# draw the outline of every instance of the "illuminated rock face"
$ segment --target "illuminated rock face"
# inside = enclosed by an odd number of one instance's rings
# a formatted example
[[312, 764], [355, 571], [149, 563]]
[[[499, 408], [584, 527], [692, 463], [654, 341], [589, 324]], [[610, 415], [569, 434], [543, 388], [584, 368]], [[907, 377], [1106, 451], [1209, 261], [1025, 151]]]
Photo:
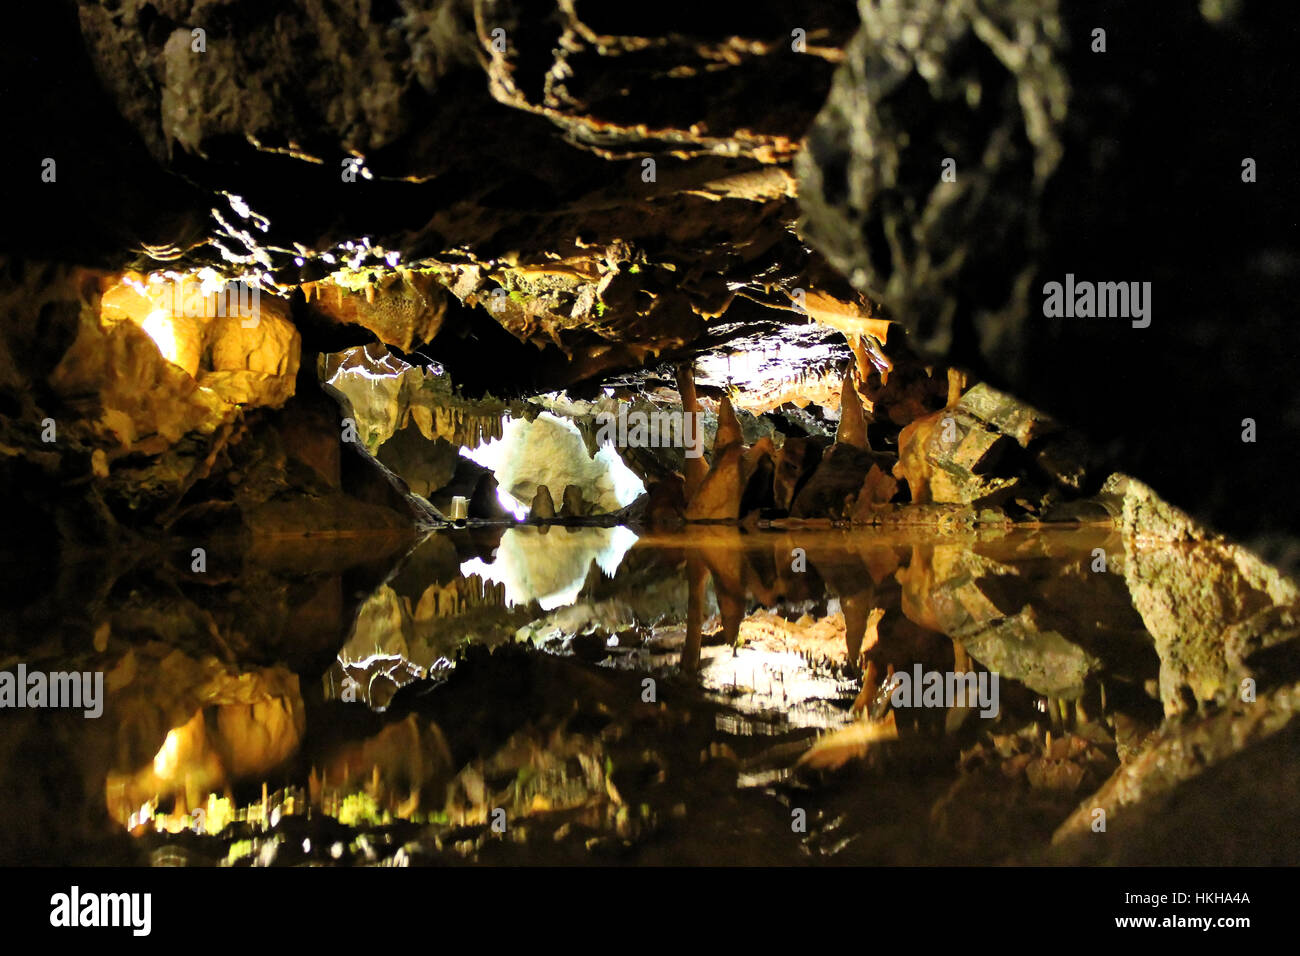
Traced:
[[146, 315], [137, 327], [138, 311], [123, 321], [111, 321], [117, 309], [104, 309], [98, 323], [87, 322], [51, 377], [55, 387], [69, 393], [98, 392], [101, 406], [95, 443], [110, 439], [115, 443], [104, 448], [106, 469], [112, 469], [116, 459], [143, 454], [158, 456], [158, 464], [143, 470], [132, 468], [131, 479], [158, 495], [176, 494], [210, 468], [209, 457], [238, 430], [248, 410], [280, 408], [294, 396], [300, 356], [300, 339], [284, 303], [263, 295], [256, 317], [171, 315], [156, 310]]
[[293, 395], [302, 341], [289, 315], [288, 303], [270, 294], [248, 288], [248, 284], [225, 280], [209, 271], [203, 275], [125, 275], [118, 282], [107, 284], [100, 303], [101, 322], [111, 329], [125, 322], [136, 324], [151, 337], [164, 360], [185, 370], [197, 382], [231, 404], [277, 407]]
[[325, 356], [322, 377], [332, 391], [345, 402], [344, 410], [356, 423], [359, 441], [373, 454], [401, 429], [414, 428], [429, 442], [443, 441], [459, 447], [477, 448], [483, 442], [502, 437], [502, 420], [508, 405], [498, 400], [470, 401], [458, 396], [448, 374], [407, 364], [377, 343]]
[[447, 291], [434, 276], [403, 271], [388, 273], [378, 285], [366, 284], [359, 288], [349, 288], [337, 283], [306, 283], [304, 287], [308, 311], [343, 325], [357, 325], [374, 332], [380, 342], [406, 350], [432, 340], [440, 329], [446, 312]]
[[535, 502], [540, 488], [548, 489], [553, 508], [555, 502], [567, 503], [574, 494], [565, 492], [571, 485], [581, 498], [570, 506], [592, 514], [613, 513], [629, 501], [621, 500], [608, 461], [590, 456], [580, 433], [570, 424], [544, 411], [532, 421], [512, 420], [506, 424], [499, 448], [493, 448], [492, 462], [498, 483], [518, 501], [527, 505]]

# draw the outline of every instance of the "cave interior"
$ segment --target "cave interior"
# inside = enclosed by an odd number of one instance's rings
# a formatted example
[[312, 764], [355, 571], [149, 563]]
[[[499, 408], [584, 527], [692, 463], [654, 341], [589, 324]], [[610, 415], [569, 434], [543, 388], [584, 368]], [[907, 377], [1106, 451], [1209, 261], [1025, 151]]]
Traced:
[[1299, 434], [1295, 147], [1294, 20], [1283, 4], [910, 0], [600, 4], [578, 0], [279, 0], [60, 0], [16, 8], [0, 44], [0, 93], [14, 138], [0, 159], [0, 466], [7, 544], [0, 558], [0, 797], [0, 862], [228, 865], [480, 863], [1239, 864], [1300, 863], [1294, 808], [1300, 793], [1300, 499], [1290, 481]]

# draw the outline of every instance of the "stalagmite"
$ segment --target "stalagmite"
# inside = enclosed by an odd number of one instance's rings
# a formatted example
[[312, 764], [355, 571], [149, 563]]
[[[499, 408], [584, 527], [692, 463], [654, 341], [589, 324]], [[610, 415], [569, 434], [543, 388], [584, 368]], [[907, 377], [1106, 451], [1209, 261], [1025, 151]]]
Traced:
[[715, 462], [700, 485], [697, 492], [689, 501], [686, 514], [687, 520], [733, 520], [739, 517], [741, 491], [740, 470], [744, 450], [742, 444], [736, 443], [727, 448], [719, 455], [715, 455]]
[[580, 517], [585, 515], [587, 511], [581, 489], [576, 484], [569, 484], [564, 488], [560, 517]]
[[866, 423], [860, 399], [857, 393], [852, 366], [845, 370], [841, 392], [841, 402], [840, 421], [836, 435], [836, 443], [849, 445], [864, 450], [870, 450], [867, 438]]
[[704, 593], [709, 572], [706, 564], [700, 557], [688, 557], [686, 570], [688, 594], [687, 615], [687, 637], [682, 653], [680, 665], [682, 670], [687, 673], [692, 673], [698, 669], [702, 642], [702, 626], [704, 610]]
[[724, 394], [719, 404], [717, 429], [714, 444], [714, 459], [722, 451], [732, 445], [743, 442], [743, 434], [729, 397]]
[[553, 500], [548, 487], [540, 484], [531, 505], [529, 515], [529, 520], [549, 520], [555, 518], [555, 510]]
[[847, 664], [851, 667], [858, 667], [870, 618], [874, 612], [871, 592], [864, 591], [849, 595], [841, 595], [840, 604], [844, 616], [846, 636]]

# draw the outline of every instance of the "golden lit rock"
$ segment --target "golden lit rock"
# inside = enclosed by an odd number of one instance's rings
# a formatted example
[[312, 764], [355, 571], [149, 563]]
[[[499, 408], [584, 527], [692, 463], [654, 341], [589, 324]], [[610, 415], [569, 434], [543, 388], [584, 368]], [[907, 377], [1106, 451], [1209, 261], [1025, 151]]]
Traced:
[[849, 445], [864, 450], [869, 450], [866, 428], [866, 422], [861, 401], [856, 389], [852, 367], [845, 370], [841, 391], [840, 420], [836, 434], [836, 443]]
[[363, 274], [352, 276], [340, 273], [329, 280], [305, 284], [304, 289], [310, 310], [340, 324], [355, 324], [374, 332], [381, 342], [407, 351], [432, 339], [441, 327], [447, 306], [447, 292], [433, 275], [398, 269], [375, 282]]
[[685, 517], [691, 521], [734, 520], [739, 517], [740, 499], [742, 490], [740, 470], [744, 449], [740, 443], [734, 443], [715, 456], [715, 460], [695, 495], [688, 504]]
[[725, 393], [719, 401], [717, 429], [713, 446], [713, 452], [715, 456], [733, 444], [743, 442], [743, 434], [729, 397]]

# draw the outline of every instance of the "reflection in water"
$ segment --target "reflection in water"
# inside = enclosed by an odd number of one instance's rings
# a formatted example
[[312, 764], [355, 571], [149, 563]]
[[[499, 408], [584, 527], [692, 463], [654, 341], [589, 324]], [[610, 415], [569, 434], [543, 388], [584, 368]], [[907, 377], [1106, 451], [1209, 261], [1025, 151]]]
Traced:
[[460, 574], [502, 584], [506, 603], [511, 606], [528, 604], [535, 601], [545, 611], [574, 604], [584, 585], [593, 561], [609, 578], [614, 576], [623, 557], [636, 540], [636, 535], [625, 527], [512, 527], [505, 531], [490, 564], [479, 558], [471, 558], [460, 566]]
[[[387, 569], [337, 559], [310, 582], [255, 564], [232, 573], [215, 592], [175, 578], [146, 590], [132, 571], [86, 613], [109, 698], [101, 722], [35, 714], [7, 743], [7, 766], [22, 768], [40, 734], [71, 759], [62, 791], [39, 791], [15, 778], [4, 782], [11, 813], [54, 800], [58, 811], [85, 812], [91, 844], [124, 863], [166, 847], [196, 863], [492, 861], [795, 862], [811, 857], [887, 863], [1027, 859], [1047, 848], [1053, 829], [1161, 719], [1156, 649], [1125, 588], [1124, 546], [1105, 529], [1084, 527], [949, 537], [822, 530], [746, 533], [734, 528], [694, 527], [688, 533], [640, 537], [623, 528], [520, 528], [435, 533]], [[899, 674], [998, 675], [996, 716], [981, 716], [973, 701], [896, 697]], [[206, 639], [166, 624], [179, 596], [209, 622]], [[278, 595], [283, 614], [229, 614], [234, 601]], [[281, 648], [280, 663], [245, 652], [252, 647]], [[791, 828], [792, 807], [807, 810], [807, 829]], [[336, 596], [327, 613], [311, 613], [321, 593]], [[32, 839], [58, 844], [58, 822]], [[1095, 570], [1097, 550], [1112, 557], [1105, 571]]]

